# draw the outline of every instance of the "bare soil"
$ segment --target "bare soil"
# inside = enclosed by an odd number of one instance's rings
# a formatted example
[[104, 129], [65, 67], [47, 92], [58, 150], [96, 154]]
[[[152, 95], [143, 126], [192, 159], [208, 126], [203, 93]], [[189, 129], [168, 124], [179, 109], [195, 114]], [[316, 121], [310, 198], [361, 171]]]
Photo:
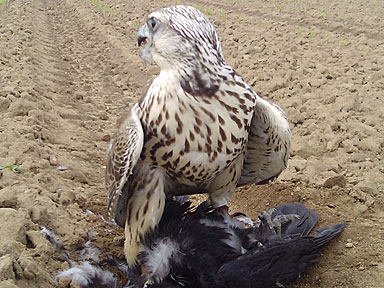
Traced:
[[[0, 287], [77, 287], [67, 281], [55, 281], [54, 276], [68, 266], [40, 233], [40, 226], [48, 227], [59, 236], [68, 250], [84, 245], [89, 229], [98, 232], [94, 244], [103, 250], [102, 258], [109, 252], [122, 257], [123, 231], [104, 222], [99, 215], [106, 212], [106, 196], [104, 188], [104, 176], [106, 149], [117, 122], [131, 104], [141, 96], [158, 71], [158, 67], [145, 65], [139, 61], [136, 38], [137, 30], [148, 13], [162, 7], [173, 5], [176, 1], [74, 0], [10, 0], [0, 7], [0, 166], [17, 164], [24, 172], [20, 173], [6, 169], [0, 170]], [[261, 211], [278, 204], [299, 201], [320, 214], [321, 226], [347, 220], [348, 226], [344, 233], [331, 244], [315, 267], [291, 287], [384, 287], [384, 164], [383, 160], [384, 138], [384, 3], [380, 0], [361, 1], [354, 0], [213, 1], [177, 1], [182, 4], [191, 4], [205, 12], [217, 29], [227, 61], [262, 97], [278, 104], [287, 112], [293, 135], [292, 155], [289, 166], [276, 183], [263, 186], [250, 186], [239, 190], [231, 201], [231, 211], [243, 211], [254, 218]]]

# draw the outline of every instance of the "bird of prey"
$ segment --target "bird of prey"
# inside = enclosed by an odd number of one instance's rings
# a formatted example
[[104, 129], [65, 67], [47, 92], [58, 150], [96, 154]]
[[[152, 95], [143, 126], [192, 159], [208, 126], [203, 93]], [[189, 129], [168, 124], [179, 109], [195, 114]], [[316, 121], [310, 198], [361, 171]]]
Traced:
[[108, 207], [108, 214], [119, 225], [125, 228], [125, 242], [124, 253], [130, 266], [135, 264], [140, 248], [140, 239], [158, 224], [162, 215], [166, 199], [179, 194], [207, 193], [214, 208], [225, 206], [236, 187], [252, 183], [263, 184], [278, 176], [287, 165], [291, 140], [289, 125], [284, 112], [277, 106], [259, 97], [252, 89], [224, 60], [221, 45], [214, 27], [200, 11], [192, 7], [180, 5], [161, 9], [148, 15], [144, 25], [138, 31], [138, 46], [145, 44], [140, 56], [146, 62], [155, 62], [160, 68], [160, 73], [153, 81], [147, 92], [130, 110], [113, 139], [109, 148], [106, 173], [106, 185], [109, 196]]
[[317, 213], [306, 208], [303, 204], [297, 203], [280, 205], [268, 211], [260, 213], [259, 221], [244, 221], [245, 216], [239, 221], [239, 215], [232, 216], [225, 210], [221, 209], [212, 210], [205, 202], [199, 205], [194, 212], [190, 210], [189, 202], [182, 204], [172, 200], [167, 200], [163, 216], [156, 230], [151, 233], [147, 234], [143, 242], [143, 251], [138, 255], [139, 265], [134, 269], [130, 269], [130, 287], [142, 287], [145, 282], [147, 287], [163, 287], [206, 288], [210, 287], [223, 288], [229, 287], [246, 288], [256, 287], [261, 288], [281, 287], [295, 280], [314, 264], [326, 244], [342, 232], [346, 226], [345, 222], [317, 229], [313, 236], [308, 236], [318, 221]]

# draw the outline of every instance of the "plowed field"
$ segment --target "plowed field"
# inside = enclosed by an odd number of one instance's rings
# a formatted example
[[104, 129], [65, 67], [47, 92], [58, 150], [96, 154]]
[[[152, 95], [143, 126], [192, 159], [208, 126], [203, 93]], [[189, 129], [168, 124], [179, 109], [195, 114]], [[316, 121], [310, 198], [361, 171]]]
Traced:
[[[93, 244], [103, 251], [101, 258], [110, 253], [122, 258], [123, 231], [104, 222], [100, 216], [106, 212], [106, 194], [104, 188], [104, 173], [107, 144], [116, 127], [117, 121], [146, 90], [159, 68], [140, 63], [136, 38], [138, 28], [148, 13], [162, 7], [173, 5], [176, 1], [72, 0], [9, 0], [0, 5], [0, 166], [17, 165], [24, 173], [5, 168], [0, 170], [0, 287], [76, 287], [66, 281], [55, 282], [54, 275], [70, 266], [40, 233], [41, 226], [56, 232], [69, 252], [85, 244], [88, 230], [97, 231]], [[243, 211], [254, 218], [262, 210], [281, 203], [299, 201], [318, 212], [323, 226], [346, 220], [349, 225], [342, 235], [331, 243], [317, 265], [291, 287], [365, 287], [376, 288], [384, 286], [384, 154], [384, 5], [382, 0], [361, 1], [353, 0], [214, 1], [178, 1], [178, 3], [192, 5], [203, 11], [217, 28], [227, 62], [263, 97], [279, 105], [287, 112], [293, 135], [292, 155], [289, 166], [276, 183], [263, 186], [250, 186], [239, 190], [231, 201], [231, 211]]]

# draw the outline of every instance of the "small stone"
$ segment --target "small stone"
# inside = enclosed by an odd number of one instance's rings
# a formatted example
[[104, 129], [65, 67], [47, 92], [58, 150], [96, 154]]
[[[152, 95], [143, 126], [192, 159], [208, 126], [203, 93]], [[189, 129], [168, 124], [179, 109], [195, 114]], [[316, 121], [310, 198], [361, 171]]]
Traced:
[[346, 178], [342, 175], [338, 175], [340, 176], [336, 176], [328, 178], [324, 183], [323, 186], [327, 188], [331, 188], [335, 186], [338, 186], [342, 188], [345, 188], [347, 182]]
[[353, 243], [346, 243], [345, 247], [348, 248], [353, 248], [354, 247]]
[[100, 116], [100, 119], [103, 120], [108, 120], [109, 118], [110, 117], [106, 114], [104, 114]]
[[109, 135], [104, 135], [102, 139], [103, 141], [108, 142], [111, 140], [111, 136]]
[[340, 146], [343, 140], [341, 137], [336, 137], [334, 138], [328, 142], [327, 143], [326, 150], [327, 148], [327, 150], [332, 152], [337, 150]]
[[75, 173], [75, 179], [79, 181], [81, 183], [87, 184], [88, 182], [88, 178], [82, 171], [78, 170]]
[[54, 155], [50, 155], [49, 158], [49, 162], [51, 166], [57, 166], [58, 162], [56, 156]]
[[367, 159], [366, 155], [362, 154], [357, 154], [355, 155], [351, 158], [351, 160], [352, 162], [357, 163], [366, 161]]
[[335, 103], [336, 99], [336, 96], [334, 95], [330, 95], [323, 100], [324, 104], [330, 104]]
[[310, 80], [312, 81], [308, 83], [311, 87], [315, 87], [318, 88], [322, 86], [327, 82], [326, 78], [319, 78], [321, 79], [316, 79]]
[[9, 99], [5, 98], [0, 98], [0, 112], [2, 112], [6, 111], [9, 107], [11, 103]]
[[74, 202], [76, 197], [74, 192], [72, 191], [63, 191], [60, 197], [60, 200], [63, 205], [67, 205]]
[[302, 171], [306, 168], [307, 162], [307, 160], [300, 158], [294, 158], [289, 161], [289, 165], [295, 168], [296, 171]]

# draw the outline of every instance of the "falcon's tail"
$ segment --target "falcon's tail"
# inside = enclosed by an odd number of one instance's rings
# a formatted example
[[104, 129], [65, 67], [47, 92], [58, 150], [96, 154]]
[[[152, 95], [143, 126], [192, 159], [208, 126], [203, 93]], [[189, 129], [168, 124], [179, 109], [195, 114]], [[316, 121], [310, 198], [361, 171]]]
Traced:
[[157, 226], [162, 216], [164, 208], [165, 200], [163, 177], [162, 173], [147, 167], [141, 167], [137, 173], [129, 186], [124, 187], [124, 189], [129, 189], [129, 195], [127, 203], [127, 213], [125, 227], [125, 240], [124, 251], [128, 265], [133, 266], [136, 262], [136, 258], [140, 250], [140, 238]]

